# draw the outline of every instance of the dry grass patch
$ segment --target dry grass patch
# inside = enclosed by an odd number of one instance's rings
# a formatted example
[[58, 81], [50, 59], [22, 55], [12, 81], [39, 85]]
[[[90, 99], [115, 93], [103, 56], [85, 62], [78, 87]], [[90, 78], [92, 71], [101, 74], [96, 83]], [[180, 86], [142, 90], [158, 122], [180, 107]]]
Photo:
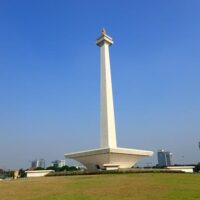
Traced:
[[37, 178], [18, 180], [16, 181], [0, 182], [0, 199], [5, 200], [87, 200], [130, 200], [134, 199], [141, 200], [180, 200], [200, 200], [200, 176], [196, 174], [176, 174], [154, 173], [140, 174], [120, 174], [77, 176], [53, 177]]

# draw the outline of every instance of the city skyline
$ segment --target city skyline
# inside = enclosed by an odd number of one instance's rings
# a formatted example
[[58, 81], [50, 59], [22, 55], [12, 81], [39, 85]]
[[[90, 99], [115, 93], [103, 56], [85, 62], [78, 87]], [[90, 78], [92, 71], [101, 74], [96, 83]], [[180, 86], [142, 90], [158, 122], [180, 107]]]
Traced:
[[[166, 2], [154, 1], [129, 1], [125, 4], [120, 1], [106, 1], [106, 6], [93, 3], [84, 3], [80, 1], [34, 1], [9, 2], [3, 1], [0, 4], [0, 107], [0, 165], [9, 168], [19, 168], [28, 166], [31, 158], [43, 158], [48, 162], [58, 159], [64, 159], [63, 153], [67, 151], [74, 151], [93, 148], [99, 145], [99, 108], [100, 102], [99, 53], [94, 44], [96, 37], [104, 25], [109, 34], [113, 36], [115, 43], [115, 48], [110, 48], [115, 112], [117, 139], [119, 146], [133, 148], [152, 149], [155, 153], [159, 149], [166, 149], [173, 153], [174, 163], [187, 164], [200, 162], [200, 153], [198, 147], [200, 136], [199, 120], [200, 116], [200, 82], [199, 78], [200, 70], [199, 66], [200, 62], [200, 29], [199, 25], [200, 15], [199, 11], [200, 5], [199, 1], [170, 1]], [[152, 158], [144, 159], [143, 164], [151, 162], [157, 164], [156, 154]]]

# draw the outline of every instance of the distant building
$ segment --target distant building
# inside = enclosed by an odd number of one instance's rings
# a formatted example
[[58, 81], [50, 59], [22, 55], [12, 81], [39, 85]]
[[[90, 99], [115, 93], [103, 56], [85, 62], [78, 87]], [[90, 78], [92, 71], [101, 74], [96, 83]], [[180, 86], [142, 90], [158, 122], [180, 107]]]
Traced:
[[172, 153], [168, 151], [160, 150], [159, 150], [157, 154], [158, 160], [158, 165], [161, 166], [168, 166], [172, 165]]
[[51, 166], [58, 167], [60, 168], [66, 165], [65, 160], [56, 160], [51, 162]]
[[54, 170], [29, 170], [24, 172], [27, 174], [27, 178], [32, 177], [43, 177], [50, 173], [54, 172]]
[[36, 168], [40, 167], [41, 168], [45, 168], [45, 160], [43, 159], [37, 159], [39, 160], [35, 160], [31, 162], [31, 168]]
[[171, 166], [166, 168], [173, 171], [180, 171], [188, 173], [193, 173], [194, 171], [195, 166]]

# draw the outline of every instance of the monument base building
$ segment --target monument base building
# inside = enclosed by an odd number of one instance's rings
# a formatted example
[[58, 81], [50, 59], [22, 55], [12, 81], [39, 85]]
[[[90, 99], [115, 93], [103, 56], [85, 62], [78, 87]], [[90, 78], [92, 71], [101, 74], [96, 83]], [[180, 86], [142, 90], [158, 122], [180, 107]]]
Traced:
[[86, 166], [88, 171], [107, 170], [113, 170], [130, 168], [137, 162], [141, 159], [145, 157], [154, 155], [152, 151], [140, 150], [135, 149], [121, 148], [117, 147], [114, 111], [113, 100], [112, 87], [111, 74], [110, 63], [109, 50], [109, 46], [113, 44], [112, 38], [107, 35], [105, 29], [102, 30], [102, 35], [97, 39], [96, 44], [100, 47], [101, 57], [101, 114], [100, 133], [101, 139], [100, 144], [100, 148], [98, 149], [91, 150], [65, 154], [65, 157], [76, 160]]
[[102, 148], [85, 151], [82, 151], [73, 153], [69, 153], [65, 154], [65, 157], [68, 158], [76, 160], [83, 164], [87, 169], [89, 171], [108, 170], [127, 169], [132, 167], [141, 159], [148, 156], [152, 156], [153, 152], [149, 151], [133, 149], [123, 148], [118, 148]]

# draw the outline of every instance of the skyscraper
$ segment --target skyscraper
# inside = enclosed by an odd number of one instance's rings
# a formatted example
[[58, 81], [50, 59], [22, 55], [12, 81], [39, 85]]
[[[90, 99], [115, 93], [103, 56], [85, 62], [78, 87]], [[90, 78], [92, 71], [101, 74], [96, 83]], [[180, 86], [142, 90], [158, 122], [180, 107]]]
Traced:
[[31, 168], [36, 168], [40, 167], [41, 168], [45, 168], [45, 160], [43, 159], [37, 159], [31, 162]]
[[60, 168], [66, 165], [65, 160], [56, 160], [51, 162], [51, 166], [58, 167]]
[[166, 151], [162, 149], [163, 150], [159, 150], [157, 154], [158, 161], [158, 165], [163, 167], [164, 166], [168, 166], [172, 165], [172, 153], [168, 151]]

